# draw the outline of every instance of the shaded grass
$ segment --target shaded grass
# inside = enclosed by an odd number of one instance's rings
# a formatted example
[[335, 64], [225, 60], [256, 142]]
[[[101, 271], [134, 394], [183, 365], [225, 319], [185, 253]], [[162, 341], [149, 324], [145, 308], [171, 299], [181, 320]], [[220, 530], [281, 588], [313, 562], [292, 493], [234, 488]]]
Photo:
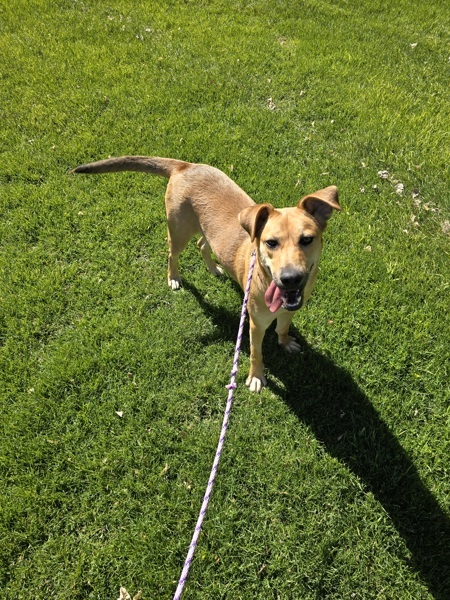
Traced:
[[[166, 259], [163, 181], [131, 174], [94, 178], [66, 177], [67, 168], [111, 154], [156, 154], [210, 163], [230, 174], [256, 200], [287, 207], [303, 194], [333, 182], [339, 186], [345, 213], [330, 221], [317, 289], [309, 305], [294, 318], [305, 352], [291, 361], [280, 354], [271, 334], [266, 341], [269, 388], [256, 398], [242, 386], [248, 364], [248, 345], [244, 349], [238, 392], [220, 473], [186, 592], [186, 598], [448, 598], [450, 586], [449, 534], [448, 233], [449, 207], [448, 10], [444, 2], [204, 2], [146, 3], [34, 2], [1, 6], [0, 164], [1, 206], [0, 356], [2, 419], [1, 583], [7, 598], [114, 598], [120, 585], [144, 591], [144, 598], [173, 595], [201, 501], [221, 421], [241, 299], [240, 291], [228, 280], [207, 278], [194, 244], [181, 259], [186, 288], [173, 295], [165, 286]], [[404, 183], [404, 194], [395, 194], [396, 182]], [[388, 170], [389, 179], [380, 180], [379, 170]]]

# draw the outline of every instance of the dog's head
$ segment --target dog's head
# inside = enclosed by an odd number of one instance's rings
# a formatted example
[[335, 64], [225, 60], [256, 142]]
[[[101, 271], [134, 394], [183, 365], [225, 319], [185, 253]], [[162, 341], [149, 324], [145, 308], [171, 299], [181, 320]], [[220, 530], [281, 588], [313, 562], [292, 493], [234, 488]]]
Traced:
[[299, 309], [303, 305], [304, 291], [311, 273], [317, 266], [322, 248], [322, 233], [325, 229], [333, 210], [341, 210], [338, 200], [338, 192], [336, 186], [331, 186], [303, 197], [295, 208], [276, 209], [270, 204], [255, 205], [245, 209], [239, 215], [240, 223], [250, 236], [252, 241], [256, 241], [259, 262], [270, 278], [271, 282], [265, 296], [266, 303], [273, 313], [281, 307], [291, 311]]

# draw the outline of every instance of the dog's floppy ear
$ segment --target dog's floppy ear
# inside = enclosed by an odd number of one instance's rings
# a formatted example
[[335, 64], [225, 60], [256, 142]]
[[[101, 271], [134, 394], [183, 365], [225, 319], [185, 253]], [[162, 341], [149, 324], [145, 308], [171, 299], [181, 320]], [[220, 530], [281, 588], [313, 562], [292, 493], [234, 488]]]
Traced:
[[241, 211], [238, 216], [241, 225], [251, 237], [251, 241], [259, 237], [270, 215], [274, 209], [271, 204], [264, 204], [251, 206]]
[[338, 201], [338, 190], [336, 186], [329, 186], [329, 187], [319, 190], [302, 198], [297, 206], [301, 209], [309, 213], [319, 224], [324, 230], [327, 222], [331, 215], [333, 210], [341, 211], [341, 207]]

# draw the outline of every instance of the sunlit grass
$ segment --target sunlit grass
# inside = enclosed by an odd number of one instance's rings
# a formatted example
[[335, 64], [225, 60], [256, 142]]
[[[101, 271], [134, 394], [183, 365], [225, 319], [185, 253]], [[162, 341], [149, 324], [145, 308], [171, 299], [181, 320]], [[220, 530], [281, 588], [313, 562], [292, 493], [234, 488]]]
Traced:
[[229, 280], [209, 277], [193, 243], [180, 260], [186, 287], [174, 294], [166, 287], [165, 181], [133, 173], [85, 178], [66, 174], [79, 163], [118, 154], [150, 154], [209, 163], [224, 170], [257, 201], [292, 206], [301, 195], [330, 184], [338, 184], [343, 211], [329, 222], [318, 285], [308, 306], [294, 318], [305, 351], [295, 358], [281, 354], [271, 331], [264, 343], [269, 387], [256, 397], [242, 385], [249, 361], [246, 341], [229, 433], [213, 497], [185, 593], [186, 599], [446, 599], [450, 596], [449, 517], [449, 170], [449, 12], [445, 2], [267, 1], [243, 2], [53, 2], [20, 0], [0, 7], [0, 154], [0, 375], [2, 426], [0, 461], [2, 475], [0, 577], [5, 598], [116, 599], [120, 585], [149, 599], [172, 597], [199, 510], [220, 427], [241, 302], [241, 291]]

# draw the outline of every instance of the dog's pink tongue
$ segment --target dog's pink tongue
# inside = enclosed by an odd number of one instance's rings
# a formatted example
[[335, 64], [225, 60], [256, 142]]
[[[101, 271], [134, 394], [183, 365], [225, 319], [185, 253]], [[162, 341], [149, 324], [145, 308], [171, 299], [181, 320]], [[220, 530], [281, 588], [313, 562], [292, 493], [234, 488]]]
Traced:
[[266, 304], [271, 312], [275, 312], [282, 306], [283, 300], [283, 291], [272, 281], [269, 286], [265, 293], [265, 300]]

